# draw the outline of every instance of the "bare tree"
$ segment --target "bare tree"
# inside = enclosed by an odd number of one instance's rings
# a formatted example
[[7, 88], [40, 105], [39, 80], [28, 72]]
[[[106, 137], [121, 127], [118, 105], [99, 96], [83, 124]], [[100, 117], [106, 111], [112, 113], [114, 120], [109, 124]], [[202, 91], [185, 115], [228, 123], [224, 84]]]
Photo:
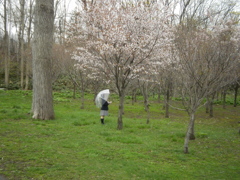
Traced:
[[236, 43], [230, 40], [233, 32], [232, 27], [228, 27], [226, 24], [225, 28], [219, 28], [216, 25], [214, 32], [209, 32], [208, 30], [200, 28], [193, 30], [189, 30], [183, 29], [178, 35], [176, 40], [179, 58], [179, 68], [177, 72], [178, 81], [181, 88], [183, 100], [184, 105], [188, 113], [190, 118], [189, 125], [187, 129], [184, 146], [184, 152], [188, 154], [188, 144], [190, 139], [195, 139], [194, 130], [195, 114], [197, 110], [201, 105], [203, 99], [209, 96], [212, 96], [216, 91], [239, 78], [234, 75], [238, 55]]
[[[34, 0], [30, 0], [29, 3], [29, 10], [27, 15], [28, 17], [27, 35], [27, 49], [29, 53], [31, 46], [31, 42], [32, 30], [33, 16], [33, 12]], [[25, 90], [28, 90], [29, 86], [29, 82], [31, 74], [31, 62], [30, 58], [28, 58], [26, 56], [26, 68], [25, 72], [26, 70], [25, 76], [26, 74], [25, 79]]]
[[74, 66], [74, 65], [70, 68], [68, 70], [68, 74], [74, 85], [80, 90], [81, 98], [81, 104], [80, 108], [83, 109], [84, 109], [84, 100], [85, 102], [84, 95], [85, 93], [87, 88], [88, 88], [90, 80], [88, 77], [89, 74], [91, 74], [91, 69], [87, 69], [89, 68], [83, 63], [79, 63]]
[[7, 4], [7, 0], [4, 0], [4, 17], [3, 15], [4, 21], [4, 44], [3, 42], [4, 46], [4, 56], [5, 72], [5, 87], [8, 88], [9, 84], [9, 76], [10, 66], [10, 62], [9, 45], [9, 34], [7, 26], [8, 26], [8, 21]]
[[21, 89], [23, 89], [24, 85], [24, 37], [25, 21], [25, 0], [19, 0], [20, 6], [20, 18], [19, 25], [18, 38], [19, 50], [20, 64], [21, 80]]
[[33, 118], [36, 119], [43, 119], [41, 120], [50, 119], [54, 119], [53, 99], [52, 94], [52, 70], [51, 72], [52, 66], [51, 67], [52, 59], [52, 53], [53, 35], [54, 13], [54, 0], [36, 0], [35, 9], [34, 28], [33, 51], [32, 49], [33, 59], [33, 100], [32, 104]]

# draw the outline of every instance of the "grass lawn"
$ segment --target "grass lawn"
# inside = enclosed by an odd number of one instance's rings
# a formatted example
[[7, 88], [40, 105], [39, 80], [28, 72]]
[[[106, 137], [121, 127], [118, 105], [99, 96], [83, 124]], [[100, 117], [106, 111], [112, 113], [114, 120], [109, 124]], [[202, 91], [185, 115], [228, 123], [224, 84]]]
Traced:
[[150, 109], [151, 113], [150, 124], [146, 124], [146, 117], [141, 100], [132, 105], [130, 99], [126, 99], [125, 112], [123, 121], [124, 127], [122, 131], [117, 130], [117, 111], [118, 103], [116, 98], [112, 98], [113, 104], [110, 105], [109, 116], [105, 118], [106, 125], [100, 125], [99, 111], [94, 105], [92, 95], [86, 95], [85, 109], [80, 109], [80, 100], [71, 98], [68, 93], [54, 93], [56, 119], [47, 121], [31, 119], [30, 111], [31, 107], [31, 91], [0, 91], [0, 175], [10, 180], [86, 180], [92, 179], [103, 180], [133, 180], [137, 179], [146, 180], [231, 180], [240, 180], [240, 136], [238, 132], [240, 117], [240, 108], [229, 105], [224, 109], [219, 105], [215, 105], [215, 118], [209, 118], [202, 108], [198, 112], [195, 126], [196, 140], [190, 142], [189, 147], [190, 154], [183, 154], [183, 148], [184, 138], [188, 123], [188, 115], [184, 112], [170, 109], [171, 118], [165, 119], [161, 104], [152, 101]]

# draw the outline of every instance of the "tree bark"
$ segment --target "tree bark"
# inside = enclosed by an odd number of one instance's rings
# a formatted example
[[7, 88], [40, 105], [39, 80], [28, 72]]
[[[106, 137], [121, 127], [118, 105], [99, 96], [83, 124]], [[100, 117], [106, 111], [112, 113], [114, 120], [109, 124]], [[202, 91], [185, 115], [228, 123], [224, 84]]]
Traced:
[[190, 117], [190, 119], [187, 131], [185, 138], [184, 147], [184, 153], [189, 153], [188, 148], [189, 140], [191, 140], [195, 139], [194, 132], [194, 126], [195, 116], [195, 112], [191, 112]]
[[54, 0], [36, 0], [35, 11], [34, 37], [33, 44], [33, 52], [32, 50], [33, 58], [33, 100], [32, 104], [33, 118], [36, 119], [40, 119], [44, 120], [50, 119], [54, 119], [53, 99], [52, 90], [52, 76], [51, 65], [53, 37], [54, 12]]

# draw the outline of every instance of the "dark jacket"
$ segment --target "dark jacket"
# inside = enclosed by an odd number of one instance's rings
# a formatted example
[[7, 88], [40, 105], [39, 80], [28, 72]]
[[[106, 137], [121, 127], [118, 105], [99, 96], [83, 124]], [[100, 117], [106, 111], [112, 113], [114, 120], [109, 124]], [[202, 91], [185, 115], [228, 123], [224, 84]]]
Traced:
[[108, 102], [104, 100], [104, 102], [101, 108], [101, 110], [108, 110], [108, 107], [109, 103]]

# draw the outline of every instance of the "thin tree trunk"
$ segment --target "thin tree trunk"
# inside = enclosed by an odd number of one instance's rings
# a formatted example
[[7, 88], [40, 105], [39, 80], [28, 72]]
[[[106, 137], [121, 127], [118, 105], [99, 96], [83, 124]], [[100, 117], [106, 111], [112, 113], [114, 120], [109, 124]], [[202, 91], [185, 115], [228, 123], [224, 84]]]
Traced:
[[5, 68], [4, 66], [5, 72], [5, 87], [8, 88], [9, 86], [9, 78], [10, 64], [9, 59], [10, 61], [10, 53], [8, 53], [9, 51], [9, 36], [7, 26], [7, 0], [4, 0], [4, 34], [5, 32], [4, 37], [4, 64]]
[[219, 92], [217, 92], [216, 95], [216, 100], [219, 101]]
[[120, 98], [119, 104], [118, 119], [118, 124], [117, 128], [118, 130], [122, 130], [123, 128], [123, 123], [122, 118], [124, 111], [124, 100], [125, 96], [124, 93], [121, 93]]
[[212, 118], [213, 116], [213, 98], [211, 98], [209, 102], [209, 117]]
[[81, 105], [80, 109], [84, 109], [84, 90], [85, 89], [81, 88]]
[[194, 132], [194, 128], [195, 114], [196, 113], [192, 112], [190, 114], [190, 119], [187, 131], [185, 138], [184, 145], [184, 153], [189, 153], [189, 147], [188, 149], [189, 141], [189, 140], [193, 140], [193, 137], [195, 140]]
[[169, 105], [170, 95], [170, 91], [168, 87], [165, 98], [165, 118], [169, 118]]
[[150, 117], [149, 104], [147, 104], [146, 110], [147, 108], [146, 112], [147, 110], [147, 119], [146, 123], [149, 124], [150, 122]]
[[208, 115], [209, 111], [209, 98], [207, 96], [207, 101], [205, 105], [206, 110], [205, 111]]
[[157, 89], [158, 99], [158, 103], [162, 102], [161, 101], [161, 91], [160, 87], [158, 88]]
[[53, 34], [54, 10], [54, 0], [37, 0], [35, 7], [35, 17], [34, 32], [33, 49], [32, 54], [33, 52], [33, 101], [32, 105], [33, 117], [35, 119], [40, 119], [44, 120], [50, 119], [54, 119], [53, 99], [52, 90], [52, 73], [51, 69]]
[[[145, 110], [147, 114], [147, 121], [146, 121], [147, 124], [149, 124], [150, 121], [150, 115], [149, 115], [149, 102], [148, 102], [148, 95], [147, 94], [144, 95], [144, 106], [145, 106]], [[145, 92], [146, 93], [146, 92]]]
[[223, 103], [223, 109], [226, 109], [226, 93], [225, 89], [222, 93]]
[[20, 61], [20, 67], [21, 77], [20, 79], [21, 89], [25, 88], [24, 87], [24, 38], [23, 40], [24, 34], [25, 25], [24, 22], [24, 17], [25, 13], [24, 10], [25, 4], [25, 0], [19, 0], [20, 4], [20, 21], [18, 38], [19, 44]]
[[239, 86], [238, 82], [235, 86], [234, 91], [235, 92], [234, 95], [234, 107], [237, 107], [237, 98]]
[[73, 99], [76, 99], [76, 86], [77, 86], [75, 82], [73, 82], [74, 89], [73, 90]]
[[133, 106], [136, 101], [136, 96], [137, 92], [136, 89], [133, 89], [132, 92], [132, 104]]
[[[31, 31], [32, 27], [33, 11], [33, 0], [30, 0], [29, 3], [29, 18], [27, 32], [27, 49], [29, 49], [32, 47], [30, 46], [31, 40]], [[25, 74], [25, 90], [28, 90], [29, 88], [29, 84], [30, 72], [31, 60], [28, 58], [26, 58], [25, 65], [26, 66], [25, 69], [26, 67]]]
[[166, 110], [166, 95], [164, 95], [164, 100], [162, 108], [162, 110]]
[[192, 113], [191, 116], [193, 123], [192, 121], [191, 126], [190, 130], [191, 128], [190, 135], [189, 139], [191, 140], [195, 140], [196, 139], [195, 136], [195, 122], [194, 124], [195, 120], [195, 113]]
[[28, 90], [29, 86], [29, 74], [30, 72], [29, 61], [30, 60], [26, 59], [26, 68], [25, 81], [25, 90]]
[[124, 87], [125, 87], [123, 75], [123, 68], [121, 65], [117, 70], [119, 75], [118, 75], [117, 79], [116, 84], [118, 90], [119, 98], [119, 102], [118, 119], [118, 123], [117, 128], [118, 130], [122, 130], [123, 128], [123, 120], [122, 120], [124, 112], [124, 105], [125, 95], [125, 91]]
[[143, 83], [141, 88], [142, 88], [142, 93], [144, 97], [144, 102], [145, 110], [147, 113], [147, 119], [146, 123], [149, 124], [150, 122], [150, 114], [149, 107], [148, 92], [148, 88], [149, 84], [147, 83]]
[[25, 88], [24, 87], [24, 42], [22, 38], [21, 39], [20, 45], [21, 43], [20, 48], [20, 67], [21, 77], [20, 79], [21, 89]]
[[211, 95], [208, 99], [209, 115], [209, 117], [212, 118], [213, 116], [213, 109], [214, 101], [216, 93], [213, 93], [213, 95]]

